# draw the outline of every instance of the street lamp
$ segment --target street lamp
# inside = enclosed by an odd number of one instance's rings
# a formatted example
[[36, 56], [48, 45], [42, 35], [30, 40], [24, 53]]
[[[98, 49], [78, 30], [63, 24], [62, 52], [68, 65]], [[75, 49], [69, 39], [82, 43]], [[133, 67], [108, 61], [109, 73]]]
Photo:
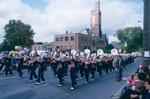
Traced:
[[143, 42], [143, 62], [145, 67], [148, 67], [150, 64], [150, 10], [149, 12], [150, 8], [150, 0], [143, 0], [144, 2], [144, 26], [142, 27], [144, 27]]

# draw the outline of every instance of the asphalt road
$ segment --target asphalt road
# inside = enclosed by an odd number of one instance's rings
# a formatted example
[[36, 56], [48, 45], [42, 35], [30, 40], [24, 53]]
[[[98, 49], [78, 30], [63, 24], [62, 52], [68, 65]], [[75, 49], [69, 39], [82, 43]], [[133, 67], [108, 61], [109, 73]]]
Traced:
[[[115, 79], [115, 72], [109, 73], [107, 76], [104, 72], [102, 78], [99, 77], [97, 73], [96, 77], [96, 81], [92, 82], [91, 82], [88, 84], [84, 84], [85, 80], [78, 80], [78, 85], [75, 90], [70, 90], [71, 82], [68, 75], [65, 79], [65, 83], [63, 87], [57, 87], [58, 83], [58, 79], [56, 78], [52, 78], [52, 72], [49, 68], [47, 72], [45, 72], [45, 74], [46, 84], [36, 85], [34, 84], [37, 82], [29, 83], [28, 84], [29, 76], [26, 70], [24, 72], [24, 77], [20, 79], [17, 78], [17, 74], [18, 73], [14, 72], [14, 76], [4, 77], [4, 75], [0, 75], [0, 99], [111, 99], [112, 94], [116, 93], [116, 91], [120, 89], [126, 82], [125, 81], [117, 82]], [[133, 64], [128, 65], [126, 70], [123, 71], [123, 76], [127, 76], [129, 75], [137, 69], [142, 60], [141, 58], [137, 58]]]

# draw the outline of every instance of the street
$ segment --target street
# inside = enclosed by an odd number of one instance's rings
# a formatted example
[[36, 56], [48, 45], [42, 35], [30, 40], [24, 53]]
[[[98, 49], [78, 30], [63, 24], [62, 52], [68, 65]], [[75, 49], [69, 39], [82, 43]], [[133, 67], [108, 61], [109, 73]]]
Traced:
[[[68, 75], [65, 79], [65, 83], [63, 87], [58, 87], [58, 79], [56, 78], [52, 78], [52, 71], [49, 67], [48, 69], [49, 70], [45, 72], [45, 76], [46, 84], [35, 85], [36, 82], [30, 83], [28, 83], [29, 77], [29, 73], [28, 75], [27, 70], [24, 70], [23, 78], [19, 79], [16, 72], [15, 71], [13, 76], [5, 77], [3, 76], [5, 75], [0, 75], [0, 99], [113, 99], [110, 97], [126, 83], [125, 81], [117, 82], [115, 78], [115, 72], [109, 73], [107, 76], [105, 72], [103, 72], [103, 76], [101, 79], [97, 73], [96, 77], [96, 81], [92, 82], [91, 83], [91, 80], [89, 84], [84, 84], [85, 80], [78, 80], [78, 86], [74, 89], [76, 90], [70, 90], [71, 85], [70, 76]], [[127, 65], [127, 66], [126, 70], [123, 71], [123, 76], [126, 77], [136, 70], [138, 67], [140, 63], [141, 65], [142, 60], [141, 58], [137, 58], [134, 63]]]

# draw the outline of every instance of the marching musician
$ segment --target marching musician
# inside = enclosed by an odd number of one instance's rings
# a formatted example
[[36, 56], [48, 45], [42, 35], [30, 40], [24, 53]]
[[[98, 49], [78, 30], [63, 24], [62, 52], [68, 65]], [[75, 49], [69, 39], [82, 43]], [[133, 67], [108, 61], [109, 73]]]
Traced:
[[78, 73], [80, 68], [79, 67], [79, 57], [77, 56], [73, 59], [75, 66], [76, 73], [75, 71], [76, 75], [76, 79], [78, 80], [79, 76], [78, 78]]
[[102, 69], [103, 69], [100, 57], [99, 55], [96, 59], [97, 67], [97, 72], [98, 72], [100, 77], [102, 77]]
[[117, 56], [116, 56], [113, 61], [113, 67], [115, 68], [116, 74], [116, 79], [117, 81], [121, 81], [122, 77], [122, 72], [123, 68], [121, 64], [121, 60], [122, 62], [121, 57]]
[[69, 61], [68, 62], [67, 57], [63, 57], [64, 61], [63, 60], [64, 65], [63, 63], [64, 72], [64, 76], [67, 76], [68, 71], [68, 67]]
[[75, 64], [73, 60], [71, 60], [71, 64], [69, 65], [70, 67], [70, 76], [72, 84], [71, 89], [72, 91], [74, 89], [77, 83], [76, 80], [76, 69]]
[[79, 64], [80, 77], [82, 77], [79, 79], [83, 79], [84, 75], [84, 61], [82, 57], [80, 57], [80, 60], [78, 64]]
[[95, 75], [96, 67], [97, 64], [95, 59], [93, 58], [92, 57], [92, 62], [90, 70], [91, 72], [92, 77], [92, 81], [96, 80], [95, 79]]
[[85, 61], [84, 68], [85, 77], [86, 81], [85, 84], [88, 84], [89, 82], [89, 78], [90, 68], [91, 62], [90, 64], [90, 59], [89, 56], [88, 58], [86, 54], [85, 56], [84, 63]]
[[64, 75], [63, 64], [61, 61], [58, 61], [57, 72], [58, 77], [59, 81], [59, 83], [58, 87], [61, 87], [63, 84], [64, 78], [63, 80]]
[[23, 69], [24, 59], [22, 55], [19, 55], [18, 60], [18, 66], [17, 70], [19, 74], [19, 78], [22, 78], [23, 73], [22, 70]]
[[108, 73], [108, 60], [106, 56], [104, 57], [103, 57], [102, 61], [102, 65], [104, 70], [106, 73], [107, 75]]
[[37, 83], [35, 84], [39, 85], [40, 84], [40, 80], [42, 80], [41, 83], [45, 83], [44, 72], [47, 70], [46, 63], [43, 58], [44, 57], [40, 57], [38, 67], [39, 65], [38, 70], [38, 74]]
[[51, 67], [53, 71], [53, 77], [56, 77], [57, 75], [57, 69], [58, 63], [55, 57], [54, 56], [51, 60]]
[[33, 82], [33, 77], [34, 77], [36, 81], [37, 79], [37, 74], [35, 72], [37, 65], [38, 67], [38, 61], [35, 59], [36, 58], [32, 56], [29, 62], [29, 66], [30, 74], [30, 78], [29, 82]]
[[8, 76], [8, 73], [13, 74], [10, 67], [11, 65], [12, 56], [7, 54], [5, 58], [4, 56], [4, 61], [5, 71], [5, 75]]

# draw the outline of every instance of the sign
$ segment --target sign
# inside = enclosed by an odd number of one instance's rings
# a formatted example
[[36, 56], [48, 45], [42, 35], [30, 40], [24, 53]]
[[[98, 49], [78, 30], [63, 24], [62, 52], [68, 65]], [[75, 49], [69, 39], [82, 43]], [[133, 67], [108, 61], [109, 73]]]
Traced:
[[144, 51], [144, 57], [150, 57], [150, 51]]

